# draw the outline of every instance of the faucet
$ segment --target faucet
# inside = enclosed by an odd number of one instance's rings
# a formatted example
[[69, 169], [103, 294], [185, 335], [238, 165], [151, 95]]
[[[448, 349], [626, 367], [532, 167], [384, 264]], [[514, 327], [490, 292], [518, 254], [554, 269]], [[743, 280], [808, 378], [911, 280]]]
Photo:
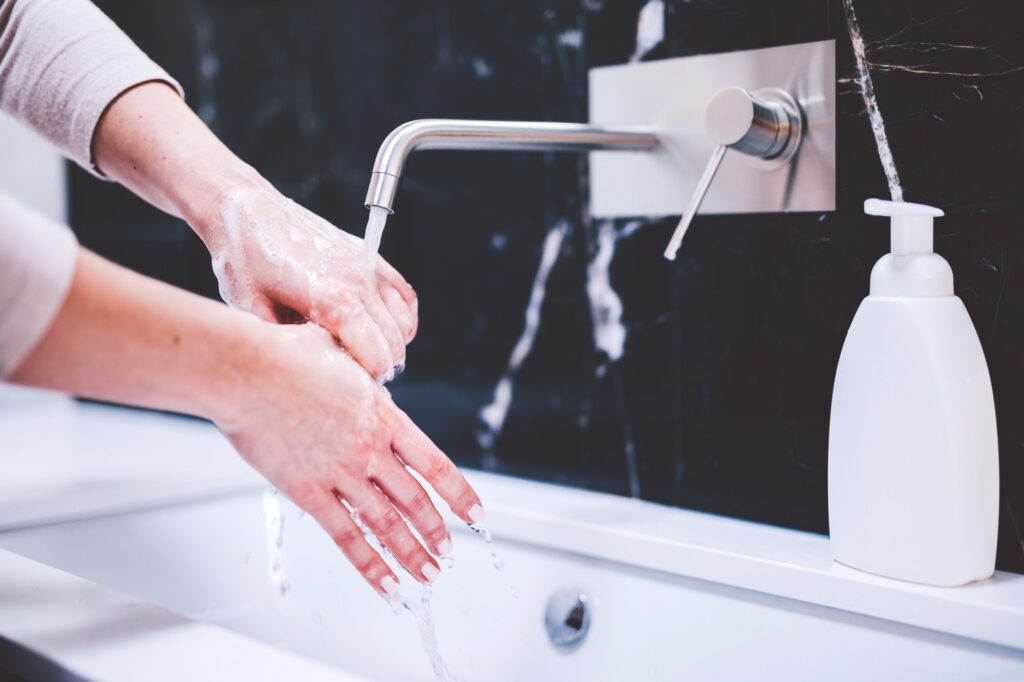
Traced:
[[655, 128], [651, 126], [610, 126], [574, 123], [499, 121], [444, 119], [421, 119], [404, 123], [393, 130], [384, 140], [376, 157], [365, 202], [366, 207], [376, 206], [393, 213], [394, 200], [406, 161], [413, 151], [434, 149], [461, 150], [557, 151], [582, 152], [605, 150], [632, 151], [652, 151], [662, 147]]
[[[671, 131], [647, 125], [607, 125], [553, 122], [530, 122], [441, 119], [422, 119], [408, 122], [397, 127], [385, 138], [376, 157], [365, 201], [366, 208], [379, 207], [393, 214], [395, 197], [407, 158], [413, 151], [435, 149], [459, 150], [554, 151], [588, 152], [599, 151], [655, 152], [665, 149], [661, 136]], [[717, 146], [678, 225], [666, 250], [665, 257], [673, 261], [687, 227], [698, 210], [727, 150], [733, 149], [754, 157], [786, 163], [796, 154], [802, 137], [804, 116], [797, 102], [787, 91], [771, 88], [751, 92], [737, 86], [720, 90], [708, 103], [705, 113], [705, 129]]]

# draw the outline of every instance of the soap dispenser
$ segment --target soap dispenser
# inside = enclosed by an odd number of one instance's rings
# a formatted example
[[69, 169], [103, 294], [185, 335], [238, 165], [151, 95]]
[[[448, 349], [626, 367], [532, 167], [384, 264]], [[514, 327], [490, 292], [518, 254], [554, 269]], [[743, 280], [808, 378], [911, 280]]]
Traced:
[[828, 458], [828, 502], [832, 555], [837, 562], [878, 575], [938, 586], [960, 585], [993, 575], [996, 550], [999, 488], [996, 420], [990, 379], [981, 344], [963, 302], [953, 294], [953, 274], [948, 262], [933, 252], [933, 218], [944, 215], [941, 210], [926, 205], [870, 199], [865, 202], [865, 213], [891, 218], [891, 252], [880, 259], [872, 269], [869, 294], [859, 306], [845, 340], [838, 365], [831, 409]]

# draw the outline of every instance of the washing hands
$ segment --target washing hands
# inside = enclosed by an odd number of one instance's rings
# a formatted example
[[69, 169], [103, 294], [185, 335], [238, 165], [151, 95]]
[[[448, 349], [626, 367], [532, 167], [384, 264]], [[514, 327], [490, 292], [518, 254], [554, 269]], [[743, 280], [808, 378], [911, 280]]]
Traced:
[[196, 227], [209, 248], [222, 297], [227, 303], [272, 322], [312, 321], [328, 330], [354, 358], [376, 378], [388, 378], [405, 364], [405, 347], [413, 339], [417, 326], [417, 296], [412, 288], [396, 270], [378, 255], [370, 269], [361, 239], [339, 229], [284, 196], [262, 179], [230, 189], [217, 197]]
[[89, 397], [199, 415], [218, 425], [245, 460], [319, 522], [360, 573], [379, 593], [392, 594], [399, 579], [367, 542], [358, 521], [362, 521], [413, 577], [430, 583], [440, 573], [436, 558], [451, 553], [451, 540], [437, 510], [410, 469], [417, 471], [466, 523], [484, 520], [480, 500], [455, 466], [395, 404], [379, 382], [405, 363], [405, 347], [417, 331], [416, 293], [400, 274], [379, 256], [370, 261], [361, 239], [346, 233], [288, 199], [223, 145], [170, 87], [154, 81], [127, 90], [107, 108], [93, 136], [95, 168], [160, 209], [186, 220], [209, 248], [222, 296], [230, 308], [134, 274], [82, 250], [70, 293], [51, 330], [13, 378], [24, 383], [58, 389]]
[[416, 470], [435, 489], [457, 515], [467, 522], [482, 520], [480, 500], [450, 459], [426, 436], [352, 357], [345, 353], [327, 331], [313, 324], [268, 326], [266, 335], [267, 347], [250, 374], [260, 383], [244, 393], [250, 397], [216, 420], [220, 428], [245, 459], [298, 506], [315, 518], [366, 580], [386, 596], [398, 590], [399, 579], [368, 542], [349, 510], [353, 510], [410, 575], [423, 582], [433, 582], [441, 572], [435, 557], [451, 556], [452, 545], [448, 530], [425, 490], [408, 469]]

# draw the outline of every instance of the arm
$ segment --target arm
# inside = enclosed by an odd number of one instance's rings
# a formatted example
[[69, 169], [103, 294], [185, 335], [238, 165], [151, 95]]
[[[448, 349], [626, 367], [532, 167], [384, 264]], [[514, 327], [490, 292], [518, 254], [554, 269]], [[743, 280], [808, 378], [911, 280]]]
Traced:
[[415, 292], [399, 274], [379, 257], [372, 269], [366, 266], [361, 240], [338, 229], [280, 195], [252, 169], [235, 157], [183, 103], [178, 84], [139, 50], [100, 10], [87, 0], [0, 0], [0, 107], [34, 127], [90, 172], [118, 180], [153, 204], [188, 221], [210, 249], [224, 300], [273, 322], [303, 317], [324, 326], [375, 376], [387, 375], [393, 366], [404, 364], [406, 343], [415, 335], [417, 320]]
[[438, 565], [412, 533], [401, 515], [405, 515], [436, 556], [451, 552], [449, 534], [425, 492], [403, 464], [418, 470], [465, 521], [483, 515], [476, 494], [451, 462], [336, 343], [328, 333], [315, 325], [270, 325], [251, 316], [140, 276], [80, 249], [70, 291], [50, 329], [9, 378], [17, 383], [63, 390], [90, 397], [188, 413], [212, 419], [252, 466], [317, 520], [371, 585], [386, 595], [398, 588], [397, 578], [369, 544], [340, 499], [354, 509], [413, 576], [428, 582], [439, 574]]

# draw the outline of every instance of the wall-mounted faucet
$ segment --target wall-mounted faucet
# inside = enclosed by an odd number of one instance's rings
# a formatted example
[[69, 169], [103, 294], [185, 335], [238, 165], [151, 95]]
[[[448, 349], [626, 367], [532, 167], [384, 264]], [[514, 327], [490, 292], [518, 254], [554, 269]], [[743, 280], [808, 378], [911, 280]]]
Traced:
[[[364, 204], [392, 211], [407, 158], [413, 151], [434, 149], [457, 150], [559, 151], [591, 152], [591, 213], [598, 217], [683, 215], [665, 255], [673, 259], [689, 223], [702, 206], [711, 212], [736, 213], [834, 209], [834, 41], [601, 68], [590, 71], [591, 123], [528, 122], [425, 119], [404, 123], [389, 134], [378, 151]], [[813, 139], [807, 171], [799, 174], [795, 163], [808, 135]], [[743, 153], [754, 164], [731, 164], [725, 157], [729, 148]], [[731, 196], [708, 193], [717, 175]], [[707, 158], [710, 147], [710, 161], [699, 176], [699, 157]]]
[[569, 123], [468, 120], [448, 119], [422, 119], [408, 122], [397, 127], [386, 137], [377, 154], [365, 202], [366, 207], [379, 206], [392, 214], [395, 197], [406, 161], [411, 153], [418, 150], [462, 150], [557, 151], [582, 152], [601, 150], [630, 151], [650, 151], [660, 148], [661, 144], [654, 126], [609, 126]]

